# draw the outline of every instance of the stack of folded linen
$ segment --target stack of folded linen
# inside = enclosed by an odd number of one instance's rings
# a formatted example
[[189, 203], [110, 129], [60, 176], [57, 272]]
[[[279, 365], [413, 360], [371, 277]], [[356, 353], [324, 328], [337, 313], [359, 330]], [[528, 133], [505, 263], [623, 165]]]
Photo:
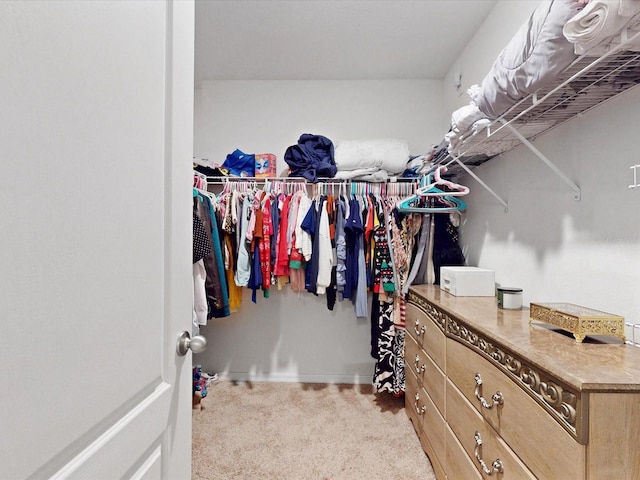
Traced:
[[334, 178], [376, 182], [386, 181], [391, 176], [401, 174], [405, 169], [410, 158], [408, 143], [404, 140], [392, 139], [373, 139], [369, 140], [350, 140], [338, 142], [335, 148], [335, 162], [338, 170]]
[[474, 136], [488, 125], [490, 122], [473, 101], [468, 104], [458, 109], [452, 113], [451, 122], [451, 130], [444, 136], [448, 143], [448, 149], [449, 153], [454, 154], [462, 145], [465, 139]]

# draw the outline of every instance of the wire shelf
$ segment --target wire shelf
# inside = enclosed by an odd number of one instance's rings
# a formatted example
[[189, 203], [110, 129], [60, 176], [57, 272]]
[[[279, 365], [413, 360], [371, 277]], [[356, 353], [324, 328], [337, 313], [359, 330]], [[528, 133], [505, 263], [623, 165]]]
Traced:
[[[514, 105], [498, 119], [492, 121], [487, 128], [462, 139], [461, 146], [454, 154], [444, 156], [437, 160], [438, 164], [453, 164], [452, 158], [456, 158], [466, 165], [477, 166], [500, 154], [509, 151], [523, 142], [513, 133], [511, 127], [516, 130], [527, 140], [532, 140], [567, 121], [640, 84], [640, 51], [631, 51], [627, 49], [629, 45], [640, 40], [640, 26], [636, 25], [633, 30], [629, 29], [622, 32], [619, 41], [611, 47], [609, 51], [598, 57], [585, 55], [579, 57], [551, 84], [543, 87], [534, 93], [524, 98]], [[454, 164], [452, 170], [461, 169]]]

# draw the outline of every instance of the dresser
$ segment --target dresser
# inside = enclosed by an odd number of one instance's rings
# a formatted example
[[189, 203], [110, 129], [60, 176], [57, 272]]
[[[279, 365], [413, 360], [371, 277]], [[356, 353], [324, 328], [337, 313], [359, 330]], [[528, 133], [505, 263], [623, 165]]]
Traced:
[[456, 297], [440, 290], [439, 286], [414, 286], [408, 294], [405, 353], [406, 389], [405, 401], [406, 411], [439, 479], [463, 480], [487, 478], [512, 479], [578, 479], [601, 480], [640, 479], [640, 348], [623, 344], [620, 339], [599, 337], [578, 344], [574, 338], [550, 326], [535, 322], [529, 323], [529, 310], [498, 310], [495, 297]]

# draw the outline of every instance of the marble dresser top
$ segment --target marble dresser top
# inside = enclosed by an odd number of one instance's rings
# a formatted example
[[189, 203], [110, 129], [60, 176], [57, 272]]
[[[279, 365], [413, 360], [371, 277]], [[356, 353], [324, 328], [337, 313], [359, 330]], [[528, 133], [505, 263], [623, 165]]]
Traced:
[[[412, 294], [434, 305], [440, 310], [492, 343], [497, 345], [567, 383], [579, 391], [621, 391], [640, 392], [640, 348], [625, 344], [617, 337], [589, 337], [582, 343], [578, 343], [572, 336], [561, 331], [554, 327], [537, 322], [529, 323], [529, 309], [515, 310], [505, 310], [497, 308], [495, 297], [456, 297], [441, 290], [439, 286], [423, 285], [411, 287]], [[414, 320], [407, 317], [407, 326]]]

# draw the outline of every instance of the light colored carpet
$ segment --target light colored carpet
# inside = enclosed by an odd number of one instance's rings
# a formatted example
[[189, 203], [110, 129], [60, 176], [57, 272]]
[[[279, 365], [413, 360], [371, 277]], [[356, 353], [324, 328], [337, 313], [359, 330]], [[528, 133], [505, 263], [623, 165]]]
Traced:
[[404, 410], [404, 400], [388, 394], [374, 394], [369, 385], [338, 385], [260, 382], [235, 383], [223, 381], [210, 386], [208, 396], [201, 400], [201, 408], [193, 409], [193, 480], [229, 479], [328, 480], [434, 480], [435, 476], [428, 458], [423, 451], [413, 427]]

